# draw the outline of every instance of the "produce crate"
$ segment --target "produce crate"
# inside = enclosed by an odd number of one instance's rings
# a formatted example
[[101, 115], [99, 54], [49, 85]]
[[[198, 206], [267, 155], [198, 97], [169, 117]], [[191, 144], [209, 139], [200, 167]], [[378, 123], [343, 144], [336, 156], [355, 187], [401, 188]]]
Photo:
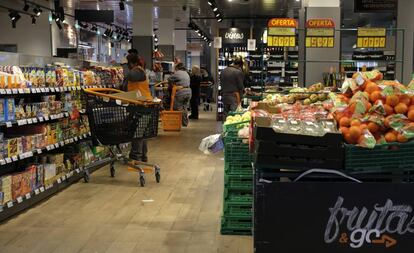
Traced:
[[252, 201], [253, 199], [253, 188], [249, 189], [233, 190], [234, 189], [230, 190], [225, 188], [223, 194], [224, 200], [226, 201], [230, 201], [237, 202], [237, 201], [241, 202], [248, 201]]
[[225, 184], [224, 187], [230, 190], [252, 190], [253, 186], [253, 175], [227, 175], [225, 173], [224, 179]]
[[222, 217], [221, 228], [221, 234], [226, 235], [251, 235], [252, 233], [252, 218], [230, 218]]
[[343, 139], [342, 134], [336, 133], [327, 133], [323, 136], [310, 136], [275, 132], [272, 128], [256, 126], [254, 131], [255, 143], [255, 152], [254, 162], [256, 166], [263, 167], [261, 166], [282, 169], [296, 169], [305, 170], [314, 168], [333, 169], [342, 169], [344, 160]]
[[254, 203], [245, 203], [241, 205], [230, 204], [225, 202], [225, 204], [223, 207], [223, 216], [227, 218], [252, 218], [252, 204]]
[[369, 149], [351, 145], [345, 144], [345, 162], [344, 169], [347, 171], [373, 171], [382, 172], [405, 171], [414, 170], [414, 141], [404, 143], [393, 143], [378, 145], [373, 149]]
[[226, 143], [224, 149], [224, 157], [226, 162], [236, 162], [234, 161], [241, 162], [245, 162], [247, 163], [252, 161], [252, 158], [249, 152], [249, 146], [246, 144], [238, 144], [236, 143], [232, 144]]
[[225, 173], [228, 175], [252, 175], [253, 171], [252, 165], [250, 161], [248, 162], [243, 162], [233, 161], [235, 162], [230, 162], [225, 164]]

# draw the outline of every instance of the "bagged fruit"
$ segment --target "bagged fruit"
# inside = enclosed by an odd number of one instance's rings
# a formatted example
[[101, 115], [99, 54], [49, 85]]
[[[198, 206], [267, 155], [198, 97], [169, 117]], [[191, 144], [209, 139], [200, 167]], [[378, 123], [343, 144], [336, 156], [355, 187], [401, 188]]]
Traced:
[[376, 141], [375, 137], [366, 129], [365, 128], [362, 132], [362, 135], [359, 137], [357, 146], [359, 146], [372, 149], [373, 148], [375, 147]]

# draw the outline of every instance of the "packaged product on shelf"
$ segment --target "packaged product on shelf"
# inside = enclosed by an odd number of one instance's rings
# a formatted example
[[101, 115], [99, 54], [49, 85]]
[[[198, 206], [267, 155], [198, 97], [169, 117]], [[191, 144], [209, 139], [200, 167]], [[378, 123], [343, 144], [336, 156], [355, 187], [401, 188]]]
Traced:
[[55, 69], [52, 65], [52, 67], [47, 67], [46, 70], [46, 78], [45, 83], [47, 87], [51, 87], [55, 86], [56, 82], [56, 74]]
[[40, 187], [44, 185], [44, 165], [42, 164], [37, 164], [36, 167], [36, 183], [34, 189], [35, 187], [35, 189]]
[[15, 200], [19, 197], [31, 192], [32, 188], [32, 182], [33, 174], [32, 170], [28, 170], [30, 171], [27, 171], [16, 173], [12, 175], [12, 199]]
[[3, 205], [12, 200], [12, 177], [11, 175], [7, 175], [0, 178], [1, 184], [1, 192], [3, 192], [3, 201], [2, 203]]
[[57, 174], [56, 168], [56, 164], [55, 164], [45, 163], [47, 164], [43, 164], [44, 172], [44, 184], [46, 184], [50, 183], [50, 179], [51, 181]]
[[0, 122], [4, 122], [6, 118], [5, 107], [6, 109], [5, 104], [5, 100], [4, 98], [0, 98]]
[[16, 156], [18, 153], [18, 149], [17, 142], [18, 142], [17, 138], [11, 138], [6, 140], [7, 144], [8, 155], [6, 156], [9, 157]]
[[14, 98], [7, 98], [4, 100], [5, 116], [5, 121], [14, 121], [15, 119], [15, 102]]

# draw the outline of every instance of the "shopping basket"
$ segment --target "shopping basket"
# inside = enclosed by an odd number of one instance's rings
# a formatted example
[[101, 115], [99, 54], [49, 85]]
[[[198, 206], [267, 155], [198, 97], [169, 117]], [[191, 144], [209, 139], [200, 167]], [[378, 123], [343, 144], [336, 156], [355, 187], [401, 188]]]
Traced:
[[[147, 100], [138, 100], [120, 96], [128, 94], [122, 91], [110, 88], [90, 88], [85, 90], [87, 101], [86, 111], [88, 116], [90, 128], [93, 137], [103, 145], [115, 146], [115, 151], [111, 149], [112, 153], [117, 156], [120, 144], [130, 142], [135, 139], [146, 139], [156, 137], [158, 133], [158, 125], [160, 109], [160, 103]], [[134, 169], [139, 171], [140, 175], [140, 182], [141, 186], [145, 186], [145, 170], [151, 167], [155, 170], [155, 176], [158, 183], [160, 179], [160, 170], [158, 166], [133, 160], [128, 160], [129, 165]], [[114, 176], [115, 172], [111, 167], [111, 176]]]
[[174, 111], [174, 104], [175, 96], [177, 91], [177, 87], [173, 85], [172, 91], [170, 105], [170, 110], [164, 110], [162, 113], [162, 118], [161, 116], [164, 131], [179, 131], [181, 130], [182, 122], [182, 112], [180, 111]]

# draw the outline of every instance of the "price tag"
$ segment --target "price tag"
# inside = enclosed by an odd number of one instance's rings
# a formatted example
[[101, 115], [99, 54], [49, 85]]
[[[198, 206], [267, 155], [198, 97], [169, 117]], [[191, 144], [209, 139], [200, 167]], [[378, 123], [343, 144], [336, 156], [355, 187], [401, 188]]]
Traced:
[[18, 94], [18, 89], [14, 89], [16, 88], [12, 89], [12, 93], [14, 94]]
[[66, 112], [64, 115], [66, 116], [64, 117], [69, 117], [69, 113]]
[[80, 170], [78, 169], [74, 170], [78, 173], [80, 173]]
[[18, 90], [19, 95], [20, 94], [24, 93], [24, 90], [20, 88]]
[[35, 191], [35, 195], [38, 195], [40, 193], [39, 190], [40, 189], [35, 189], [34, 193]]
[[0, 159], [0, 165], [2, 165], [6, 164], [6, 161], [4, 159]]
[[66, 180], [66, 175], [63, 175], [62, 178], [62, 180]]
[[36, 118], [34, 118], [32, 119], [33, 123], [37, 123], [38, 121], [38, 119]]
[[12, 122], [8, 122], [10, 121], [6, 122], [6, 127], [8, 128], [12, 127]]
[[66, 87], [64, 87], [64, 91], [67, 91], [69, 89]]
[[0, 89], [0, 94], [6, 94], [6, 90], [4, 89]]
[[12, 162], [11, 158], [7, 157], [8, 158], [5, 158], [6, 163], [11, 163]]
[[16, 199], [17, 201], [17, 203], [22, 203], [23, 202], [23, 198], [21, 196]]
[[31, 93], [31, 89], [27, 88], [25, 88], [24, 91], [24, 93], [28, 94]]
[[49, 120], [49, 116], [47, 114], [45, 117], [44, 115], [44, 120], [47, 121]]
[[91, 132], [88, 132], [88, 135], [91, 136]]
[[74, 142], [74, 138], [70, 138], [69, 141], [69, 142], [73, 143], [71, 142]]
[[12, 90], [10, 89], [6, 89], [6, 94], [12, 94]]
[[45, 88], [40, 88], [40, 91], [44, 93], [45, 92], [46, 92]]
[[22, 119], [17, 121], [18, 126], [26, 125], [27, 124], [27, 120], [26, 119]]
[[26, 158], [26, 153], [23, 153], [19, 155], [20, 159], [21, 160]]
[[27, 123], [29, 124], [33, 124], [33, 119], [27, 119]]
[[12, 156], [11, 160], [12, 158], [12, 162], [13, 160], [14, 162], [18, 160], [18, 157], [16, 156]]
[[79, 136], [79, 139], [82, 140], [83, 138], [83, 136]]
[[10, 200], [7, 204], [8, 209], [9, 208], [13, 207], [13, 202], [11, 201]]
[[51, 146], [46, 146], [47, 151], [51, 150]]
[[45, 88], [45, 92], [50, 92], [50, 89], [49, 88]]
[[59, 148], [59, 143], [57, 143], [55, 144], [54, 145], [55, 148]]
[[81, 87], [79, 86], [76, 87], [77, 90], [81, 90]]
[[56, 90], [57, 92], [57, 87], [56, 89], [53, 87], [50, 88], [51, 92], [54, 92]]
[[59, 113], [59, 117], [62, 118], [64, 117], [64, 114], [63, 113]]
[[64, 141], [65, 145], [70, 143], [70, 139], [67, 139]]
[[42, 186], [41, 188], [40, 186], [40, 192], [44, 192], [45, 190], [46, 189]]
[[64, 146], [65, 145], [63, 140], [62, 142], [61, 140], [60, 145], [60, 146]]
[[39, 118], [39, 122], [43, 122], [44, 121], [44, 117], [39, 117], [38, 120]]
[[116, 100], [116, 104], [118, 105], [122, 105], [122, 101], [117, 99]]
[[40, 154], [42, 153], [42, 149], [37, 149], [37, 153]]
[[69, 173], [68, 174], [67, 172], [66, 177], [68, 180], [71, 176], [71, 174]]
[[59, 184], [61, 183], [61, 179], [59, 177], [57, 180], [58, 185]]
[[54, 115], [50, 115], [50, 119], [53, 120], [57, 117]]
[[34, 88], [33, 87], [30, 91], [32, 92], [30, 93], [38, 93], [38, 91]]
[[31, 194], [29, 193], [28, 192], [25, 196], [26, 199], [30, 199], [31, 198]]
[[74, 141], [78, 141], [78, 137], [74, 137]]
[[41, 93], [42, 92], [40, 88], [37, 88], [35, 89], [37, 93]]
[[32, 157], [33, 156], [33, 152], [31, 151], [30, 151], [26, 153], [26, 157]]

